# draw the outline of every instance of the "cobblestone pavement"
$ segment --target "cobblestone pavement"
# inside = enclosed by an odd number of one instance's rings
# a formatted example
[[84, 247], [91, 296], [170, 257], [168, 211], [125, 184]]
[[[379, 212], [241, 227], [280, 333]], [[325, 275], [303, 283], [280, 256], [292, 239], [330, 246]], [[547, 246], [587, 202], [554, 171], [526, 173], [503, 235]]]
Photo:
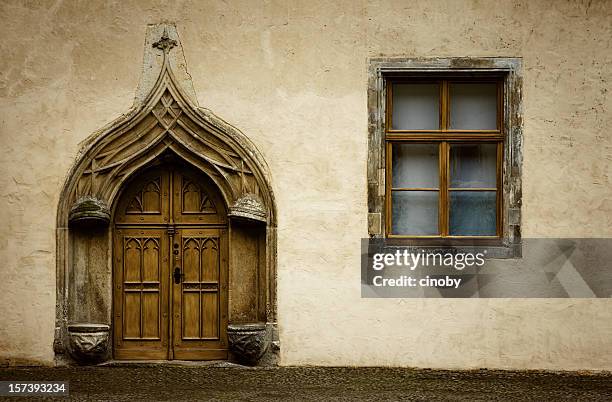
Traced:
[[[69, 381], [70, 399], [77, 400], [117, 401], [214, 400], [262, 401], [275, 400], [341, 401], [450, 400], [467, 400], [471, 401], [510, 400], [554, 401], [565, 400], [612, 400], [612, 374], [589, 374], [530, 372], [466, 371], [461, 372], [386, 368], [259, 368], [157, 365], [134, 365], [110, 367], [7, 368], [0, 368], [0, 380], [39, 381]], [[10, 398], [10, 400], [22, 400], [26, 398]]]

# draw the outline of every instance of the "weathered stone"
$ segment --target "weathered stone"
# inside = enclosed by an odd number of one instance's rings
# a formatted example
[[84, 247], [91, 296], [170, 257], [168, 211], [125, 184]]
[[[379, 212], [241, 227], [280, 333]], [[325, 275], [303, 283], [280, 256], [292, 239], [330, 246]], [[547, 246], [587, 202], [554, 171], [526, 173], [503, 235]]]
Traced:
[[267, 212], [264, 205], [259, 198], [253, 194], [247, 193], [238, 199], [230, 209], [228, 216], [235, 218], [248, 220], [262, 222], [266, 222], [267, 218]]
[[108, 207], [104, 201], [92, 196], [83, 196], [74, 203], [70, 210], [69, 219], [70, 226], [89, 227], [106, 227], [110, 220], [110, 212]]
[[[58, 236], [56, 334], [63, 339], [67, 334], [66, 323], [89, 321], [113, 323], [111, 300], [117, 289], [113, 284], [113, 260], [108, 240], [115, 230], [107, 225], [111, 215], [116, 215], [118, 197], [133, 184], [138, 174], [155, 165], [169, 160], [195, 168], [209, 178], [224, 199], [217, 200], [217, 205], [234, 206], [234, 216], [244, 220], [267, 223], [254, 230], [250, 227], [239, 235], [235, 225], [228, 246], [230, 255], [239, 255], [250, 264], [230, 262], [229, 271], [250, 281], [229, 282], [227, 304], [233, 308], [226, 314], [229, 321], [275, 322], [276, 307], [275, 290], [276, 254], [267, 248], [275, 247], [276, 233], [273, 229], [276, 225], [274, 198], [269, 180], [270, 174], [262, 155], [242, 132], [210, 111], [199, 107], [187, 69], [175, 24], [161, 23], [147, 27], [143, 72], [134, 105], [128, 112], [95, 133], [84, 142], [79, 155], [67, 178], [60, 196], [57, 221], [60, 229], [68, 226], [72, 229]], [[76, 223], [99, 223], [96, 219], [105, 223], [106, 230], [72, 230]], [[59, 353], [63, 350], [56, 343], [55, 351]], [[257, 300], [255, 310], [250, 300]], [[109, 214], [108, 204], [115, 209]]]
[[368, 213], [368, 233], [371, 235], [380, 235], [382, 231], [381, 220], [381, 213]]
[[68, 350], [70, 354], [75, 360], [81, 364], [95, 364], [107, 360], [109, 353], [109, 336], [110, 326], [103, 324], [81, 323], [83, 324], [73, 324], [68, 326]]
[[268, 349], [270, 342], [269, 335], [265, 323], [253, 323], [249, 324], [229, 324], [227, 331], [230, 350], [240, 362], [248, 364], [256, 364], [263, 356]]

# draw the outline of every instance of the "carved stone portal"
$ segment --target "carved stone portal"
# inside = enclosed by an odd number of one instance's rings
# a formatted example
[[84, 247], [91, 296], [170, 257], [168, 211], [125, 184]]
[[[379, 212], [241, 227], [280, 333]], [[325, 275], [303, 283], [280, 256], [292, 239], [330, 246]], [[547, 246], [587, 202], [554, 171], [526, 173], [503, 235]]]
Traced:
[[103, 324], [74, 324], [68, 326], [69, 352], [74, 359], [81, 364], [93, 364], [101, 362], [108, 359], [109, 353], [109, 334], [110, 326]]
[[[68, 322], [113, 322], [112, 311], [114, 290], [112, 261], [117, 259], [110, 244], [113, 234], [109, 219], [116, 214], [118, 199], [139, 174], [163, 163], [168, 158], [178, 161], [209, 179], [220, 195], [219, 203], [229, 212], [229, 270], [234, 274], [228, 285], [229, 303], [228, 321], [247, 322], [264, 322], [275, 329], [276, 315], [276, 212], [268, 167], [259, 151], [243, 133], [206, 109], [199, 107], [176, 27], [170, 23], [148, 25], [145, 42], [144, 65], [133, 108], [88, 138], [69, 173], [60, 196], [57, 218], [57, 262], [56, 353], [63, 353], [67, 347], [75, 356], [86, 360], [98, 355], [107, 341], [100, 327], [97, 332], [83, 332], [83, 327], [68, 329]], [[212, 212], [215, 206], [202, 203], [203, 212]], [[132, 207], [136, 210], [142, 207], [137, 200]], [[169, 227], [167, 233], [174, 232], [175, 228]]]
[[270, 336], [264, 323], [254, 323], [250, 324], [229, 324], [227, 331], [230, 350], [240, 362], [252, 365], [256, 364], [264, 355], [270, 346]]

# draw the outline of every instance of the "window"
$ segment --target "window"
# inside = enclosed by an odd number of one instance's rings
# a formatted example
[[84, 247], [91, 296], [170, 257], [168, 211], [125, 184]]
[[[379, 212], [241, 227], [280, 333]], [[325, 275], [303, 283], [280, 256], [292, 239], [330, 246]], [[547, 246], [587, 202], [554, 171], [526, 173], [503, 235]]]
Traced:
[[436, 57], [432, 58], [376, 57], [369, 60], [368, 77], [368, 146], [367, 180], [368, 193], [368, 247], [452, 246], [458, 250], [484, 247], [492, 258], [519, 258], [521, 254], [522, 144], [523, 135], [522, 62], [520, 58], [494, 57]]
[[471, 76], [454, 76], [389, 77], [386, 81], [386, 114], [385, 135], [386, 165], [386, 233], [387, 237], [495, 239], [502, 237], [502, 165], [504, 148], [503, 111], [503, 79], [499, 76]]

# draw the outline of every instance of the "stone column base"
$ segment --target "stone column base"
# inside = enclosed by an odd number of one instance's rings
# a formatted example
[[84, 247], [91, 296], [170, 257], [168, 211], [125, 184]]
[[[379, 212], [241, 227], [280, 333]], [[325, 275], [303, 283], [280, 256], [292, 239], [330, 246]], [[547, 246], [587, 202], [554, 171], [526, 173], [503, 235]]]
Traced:
[[68, 350], [72, 358], [81, 364], [96, 364], [108, 359], [109, 353], [109, 335], [110, 329], [109, 325], [104, 324], [82, 323], [80, 324], [73, 324], [68, 326]]
[[240, 362], [245, 364], [254, 365], [261, 359], [268, 349], [270, 344], [270, 337], [265, 323], [250, 323], [248, 324], [229, 324], [227, 331], [230, 351], [236, 358]]

